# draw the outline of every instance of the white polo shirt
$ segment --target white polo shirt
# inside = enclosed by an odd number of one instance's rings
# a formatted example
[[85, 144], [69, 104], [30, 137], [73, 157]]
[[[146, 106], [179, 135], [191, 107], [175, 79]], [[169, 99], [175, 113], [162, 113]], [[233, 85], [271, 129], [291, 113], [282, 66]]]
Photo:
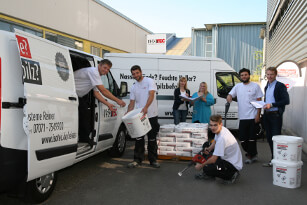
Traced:
[[78, 97], [82, 97], [88, 93], [94, 88], [95, 90], [99, 90], [95, 87], [98, 85], [103, 85], [102, 82], [101, 77], [99, 73], [98, 68], [94, 67], [86, 67], [88, 68], [83, 68], [78, 70], [74, 72], [75, 86], [76, 84], [76, 90]]
[[[146, 105], [149, 95], [149, 91], [150, 91], [154, 90], [155, 92], [157, 91], [157, 87], [153, 79], [146, 77], [145, 76], [141, 82], [136, 81], [133, 85], [130, 92], [130, 100], [135, 100], [135, 104], [136, 108], [142, 108]], [[158, 110], [156, 98], [156, 92], [154, 98], [148, 109], [148, 113], [147, 114], [148, 118], [150, 118], [158, 116]]]
[[228, 93], [233, 97], [237, 97], [238, 107], [238, 115], [240, 120], [249, 119], [255, 119], [257, 113], [257, 109], [249, 102], [253, 101], [257, 101], [257, 97], [258, 98], [264, 97], [261, 89], [259, 85], [253, 82], [248, 83], [250, 84], [245, 85], [244, 83], [240, 83], [233, 87], [231, 91]]
[[216, 142], [214, 150], [213, 155], [218, 156], [222, 159], [231, 163], [236, 169], [240, 171], [241, 170], [243, 166], [242, 159], [242, 154], [240, 150], [240, 148], [235, 138], [232, 134], [227, 128], [223, 127], [219, 134], [215, 134], [215, 140]]

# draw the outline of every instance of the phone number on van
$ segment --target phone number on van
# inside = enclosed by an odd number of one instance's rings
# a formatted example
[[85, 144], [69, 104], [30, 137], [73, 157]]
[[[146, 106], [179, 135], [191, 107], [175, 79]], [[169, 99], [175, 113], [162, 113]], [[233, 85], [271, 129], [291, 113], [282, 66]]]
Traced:
[[62, 122], [57, 122], [53, 123], [49, 123], [49, 127], [48, 125], [47, 127], [45, 123], [41, 123], [35, 124], [33, 126], [33, 133], [40, 133], [48, 131], [51, 132], [59, 130], [63, 130], [64, 128], [64, 123]]

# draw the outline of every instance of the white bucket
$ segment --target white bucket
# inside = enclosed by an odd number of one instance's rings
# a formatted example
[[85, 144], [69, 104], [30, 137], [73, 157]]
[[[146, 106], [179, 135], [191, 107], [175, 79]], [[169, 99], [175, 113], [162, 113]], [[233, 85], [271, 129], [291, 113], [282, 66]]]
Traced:
[[303, 138], [299, 137], [292, 136], [278, 135], [277, 136], [273, 136], [272, 141], [273, 139], [273, 153], [274, 159], [279, 160], [291, 162], [296, 162], [301, 161], [301, 157], [302, 149]]
[[303, 161], [296, 162], [292, 162], [280, 161], [274, 159], [272, 160], [273, 168], [273, 184], [279, 186], [287, 188], [296, 188], [300, 187], [301, 183], [301, 177]]
[[143, 136], [147, 134], [152, 128], [148, 118], [147, 115], [143, 115], [143, 113], [141, 113], [142, 108], [141, 108], [130, 111], [126, 114], [122, 119], [124, 123], [125, 124], [129, 134], [130, 134], [131, 138], [135, 138]]

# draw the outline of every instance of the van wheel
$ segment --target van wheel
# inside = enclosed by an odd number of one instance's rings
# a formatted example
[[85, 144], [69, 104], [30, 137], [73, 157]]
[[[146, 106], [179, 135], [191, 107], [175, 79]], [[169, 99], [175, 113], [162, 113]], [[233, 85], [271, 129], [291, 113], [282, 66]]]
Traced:
[[54, 173], [51, 173], [33, 180], [27, 183], [26, 192], [26, 200], [27, 202], [36, 203], [40, 203], [46, 200], [50, 196], [53, 191], [54, 190], [57, 178], [56, 173], [52, 172]]
[[116, 139], [114, 143], [112, 148], [109, 150], [109, 154], [113, 157], [121, 157], [123, 154], [125, 150], [126, 146], [126, 142], [127, 132], [126, 127], [122, 124], [120, 127], [116, 137]]

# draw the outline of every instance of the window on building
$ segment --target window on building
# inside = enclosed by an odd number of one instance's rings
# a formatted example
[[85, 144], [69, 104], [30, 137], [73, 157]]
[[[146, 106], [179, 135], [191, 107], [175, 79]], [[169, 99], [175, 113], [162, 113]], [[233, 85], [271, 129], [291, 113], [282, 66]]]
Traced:
[[205, 57], [212, 57], [212, 36], [206, 36], [205, 45]]
[[100, 48], [92, 46], [91, 47], [91, 54], [98, 56], [100, 56]]
[[45, 38], [49, 40], [60, 44], [68, 47], [78, 49], [83, 51], [83, 43], [82, 41], [78, 41], [74, 39], [57, 34], [52, 33], [50, 32], [46, 32], [45, 34]]
[[103, 58], [105, 53], [110, 53], [110, 51], [103, 49], [102, 50], [102, 56]]
[[41, 37], [43, 37], [43, 34], [41, 30], [38, 30], [21, 25], [19, 25], [15, 23], [8, 21], [4, 21], [0, 20], [0, 30], [4, 30], [7, 31], [12, 32], [16, 31], [14, 30], [15, 28], [21, 30], [35, 35]]

